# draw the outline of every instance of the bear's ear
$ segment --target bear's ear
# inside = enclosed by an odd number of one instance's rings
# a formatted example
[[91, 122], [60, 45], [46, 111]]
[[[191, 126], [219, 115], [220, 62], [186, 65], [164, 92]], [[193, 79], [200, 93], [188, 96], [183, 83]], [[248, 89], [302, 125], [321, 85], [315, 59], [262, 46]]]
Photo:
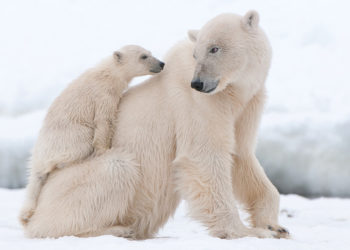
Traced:
[[257, 28], [259, 23], [259, 16], [258, 12], [257, 12], [253, 10], [249, 10], [242, 19], [241, 21], [243, 28], [245, 28], [247, 30], [253, 30]]
[[114, 60], [118, 63], [122, 63], [123, 56], [121, 52], [119, 51], [115, 51], [113, 54], [113, 56]]
[[196, 42], [197, 41], [197, 37], [199, 32], [199, 30], [190, 30], [188, 31], [188, 35], [189, 39], [193, 42]]

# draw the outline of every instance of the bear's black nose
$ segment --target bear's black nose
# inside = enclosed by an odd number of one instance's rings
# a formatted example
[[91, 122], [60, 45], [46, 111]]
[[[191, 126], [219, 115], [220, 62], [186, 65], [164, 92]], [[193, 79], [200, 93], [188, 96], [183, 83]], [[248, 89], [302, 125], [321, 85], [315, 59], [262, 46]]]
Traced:
[[165, 64], [164, 62], [160, 62], [159, 64], [162, 70], [164, 68]]
[[197, 90], [197, 91], [201, 91], [203, 88], [203, 82], [202, 82], [198, 79], [195, 80], [191, 82], [191, 87]]

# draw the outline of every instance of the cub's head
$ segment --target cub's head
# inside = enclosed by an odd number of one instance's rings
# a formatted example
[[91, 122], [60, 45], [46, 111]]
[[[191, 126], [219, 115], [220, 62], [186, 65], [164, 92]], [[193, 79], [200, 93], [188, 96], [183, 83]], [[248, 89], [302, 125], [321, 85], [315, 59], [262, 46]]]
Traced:
[[259, 16], [257, 12], [253, 11], [249, 11], [244, 17], [233, 14], [222, 14], [209, 21], [201, 30], [190, 30], [188, 33], [190, 40], [195, 43], [195, 47], [193, 55], [196, 61], [196, 66], [193, 78], [191, 83], [191, 87], [201, 92], [213, 94], [223, 90], [230, 84], [241, 84], [249, 79], [254, 77], [263, 78], [260, 82], [264, 82], [270, 63], [271, 52], [269, 43], [264, 33], [259, 26]]
[[140, 76], [153, 74], [161, 72], [164, 68], [165, 64], [156, 58], [152, 56], [151, 52], [150, 52], [143, 48], [139, 46], [133, 45], [128, 45], [113, 53], [115, 64], [124, 66], [133, 76]]

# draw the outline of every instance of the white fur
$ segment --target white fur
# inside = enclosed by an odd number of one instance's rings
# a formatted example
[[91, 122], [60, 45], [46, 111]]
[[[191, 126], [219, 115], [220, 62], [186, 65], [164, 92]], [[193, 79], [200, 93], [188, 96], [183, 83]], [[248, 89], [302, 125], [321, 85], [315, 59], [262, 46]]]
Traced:
[[[205, 225], [213, 236], [227, 239], [247, 236], [266, 237], [287, 237], [287, 233], [278, 225], [279, 193], [266, 176], [255, 156], [256, 135], [265, 98], [265, 81], [270, 64], [271, 51], [269, 43], [263, 32], [255, 21], [248, 31], [244, 25], [246, 19], [234, 14], [223, 14], [209, 21], [200, 31], [191, 33], [189, 38], [196, 43], [188, 41], [181, 42], [171, 49], [166, 58], [167, 67], [162, 73], [127, 91], [120, 103], [111, 150], [104, 154], [85, 163], [56, 171], [50, 175], [41, 195], [37, 209], [25, 229], [26, 233], [31, 237], [58, 237], [66, 235], [88, 236], [108, 234], [139, 239], [152, 237], [174, 212], [181, 197], [189, 202], [191, 216]], [[191, 88], [191, 80], [194, 76], [209, 79], [220, 79], [217, 88], [210, 94], [201, 93]], [[244, 226], [240, 219], [235, 205], [237, 201], [242, 202], [251, 214], [252, 229]], [[208, 49], [217, 42], [222, 52], [214, 56], [208, 54]], [[208, 70], [203, 65], [217, 65]]]
[[[153, 74], [149, 71], [161, 70], [160, 62], [152, 56], [147, 50], [135, 45], [128, 45], [117, 51], [111, 56], [83, 74], [69, 85], [53, 103], [48, 112], [33, 151], [30, 163], [30, 175], [27, 193], [26, 201], [20, 214], [20, 222], [25, 225], [34, 212], [41, 189], [50, 173], [57, 168], [61, 168], [81, 162], [92, 156], [99, 156], [111, 147], [111, 142], [113, 135], [113, 122], [116, 118], [117, 108], [121, 95], [128, 85], [132, 78], [136, 76]], [[146, 54], [147, 60], [143, 58]]]

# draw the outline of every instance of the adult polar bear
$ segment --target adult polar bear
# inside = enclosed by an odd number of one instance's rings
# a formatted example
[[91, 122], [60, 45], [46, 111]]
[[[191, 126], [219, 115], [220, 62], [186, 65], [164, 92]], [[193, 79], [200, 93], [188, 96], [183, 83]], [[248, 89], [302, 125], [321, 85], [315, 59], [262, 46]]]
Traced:
[[[258, 25], [259, 18], [256, 12], [250, 11], [243, 17], [232, 14], [222, 14], [211, 20], [199, 31], [189, 31], [190, 41], [181, 42], [169, 52], [165, 60], [167, 66], [164, 72], [127, 91], [120, 104], [112, 148], [104, 154], [83, 163], [55, 171], [49, 178], [43, 189], [35, 212], [25, 229], [29, 237], [58, 237], [66, 235], [93, 236], [108, 234], [139, 239], [152, 237], [174, 212], [181, 198], [188, 200], [191, 216], [204, 224], [213, 236], [227, 239], [247, 236], [268, 237], [288, 237], [287, 231], [278, 225], [279, 195], [276, 189], [269, 181], [254, 154], [257, 127], [261, 116], [265, 95], [264, 83], [269, 69], [271, 53], [269, 42]], [[252, 228], [246, 227], [239, 218], [235, 199], [244, 204], [251, 215]]]

